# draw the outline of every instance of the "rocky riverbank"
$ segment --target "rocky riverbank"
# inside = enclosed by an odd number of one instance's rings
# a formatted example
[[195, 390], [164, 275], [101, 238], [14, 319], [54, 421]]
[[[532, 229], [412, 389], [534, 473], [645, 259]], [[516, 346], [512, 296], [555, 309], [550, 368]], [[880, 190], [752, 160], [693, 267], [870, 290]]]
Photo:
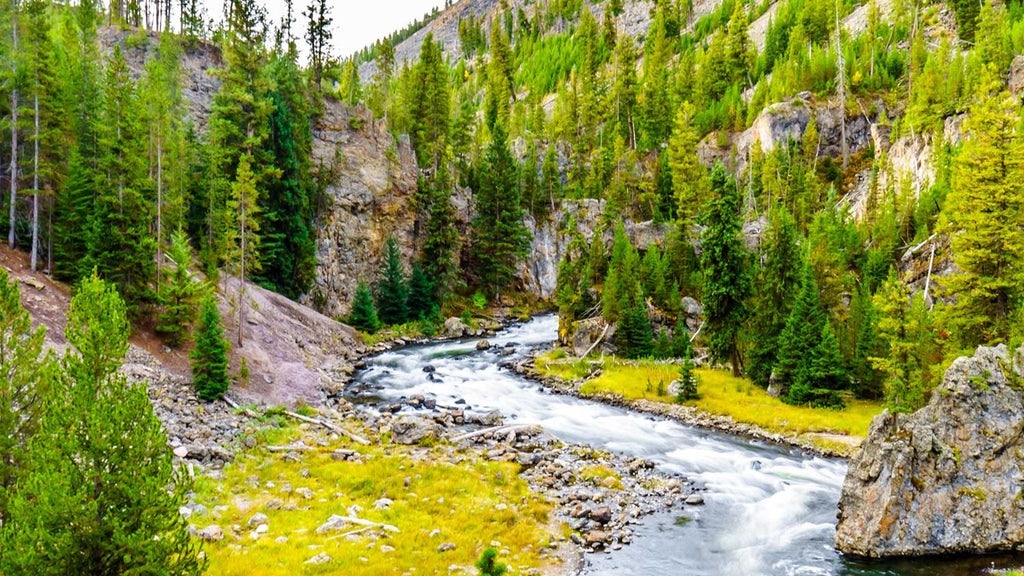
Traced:
[[547, 389], [557, 393], [598, 402], [639, 412], [672, 419], [687, 425], [726, 433], [798, 449], [810, 454], [830, 458], [849, 458], [849, 453], [815, 444], [807, 438], [770, 431], [753, 424], [737, 422], [731, 417], [709, 413], [690, 406], [642, 399], [629, 400], [618, 395], [601, 393], [591, 394], [580, 393], [580, 387], [599, 373], [594, 373], [586, 378], [570, 381], [547, 377], [537, 371], [534, 366], [534, 360], [536, 356], [551, 349], [551, 346], [541, 346], [517, 361], [505, 363], [506, 367], [525, 377], [538, 382]]
[[451, 442], [460, 453], [481, 454], [487, 461], [519, 463], [521, 476], [528, 481], [533, 491], [542, 495], [555, 504], [557, 519], [567, 522], [572, 531], [570, 539], [585, 552], [619, 549], [633, 538], [632, 526], [646, 515], [703, 504], [700, 488], [683, 477], [667, 475], [656, 471], [652, 462], [622, 456], [560, 441], [536, 426], [504, 425], [504, 417], [497, 410], [481, 415], [468, 415], [469, 406], [440, 407], [431, 399], [414, 396], [397, 403], [382, 405], [379, 413], [360, 412], [369, 435], [390, 435], [395, 443], [403, 445], [430, 445], [443, 440]]

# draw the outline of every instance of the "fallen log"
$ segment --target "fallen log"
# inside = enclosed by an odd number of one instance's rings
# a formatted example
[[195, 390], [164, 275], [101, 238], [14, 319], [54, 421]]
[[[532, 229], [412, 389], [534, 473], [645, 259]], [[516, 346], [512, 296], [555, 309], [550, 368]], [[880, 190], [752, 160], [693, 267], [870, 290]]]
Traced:
[[370, 445], [369, 441], [340, 427], [325, 421], [308, 417], [289, 411], [285, 411], [284, 414], [290, 417], [307, 423], [319, 425], [339, 434], [343, 435], [356, 442], [363, 445]]
[[536, 424], [519, 424], [517, 425], [505, 425], [488, 428], [464, 434], [451, 438], [450, 441], [454, 443], [485, 435], [492, 432], [499, 433], [506, 433], [531, 428], [542, 428]]

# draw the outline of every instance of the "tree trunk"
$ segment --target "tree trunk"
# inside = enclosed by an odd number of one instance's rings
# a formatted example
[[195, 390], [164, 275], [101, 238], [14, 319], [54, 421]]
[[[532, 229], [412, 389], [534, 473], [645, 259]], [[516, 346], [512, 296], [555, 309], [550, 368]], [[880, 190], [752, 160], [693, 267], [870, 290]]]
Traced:
[[164, 250], [162, 227], [162, 133], [161, 118], [157, 119], [157, 135], [156, 139], [157, 157], [157, 175], [156, 179], [157, 193], [157, 287], [161, 286], [162, 268], [163, 264]]
[[[9, 248], [14, 249], [16, 245], [16, 214], [18, 167], [17, 158], [18, 136], [17, 132], [18, 112], [18, 95], [17, 84], [12, 87], [11, 130], [12, 143], [11, 148], [10, 181], [9, 235], [8, 240]], [[18, 6], [17, 0], [13, 3], [12, 26], [12, 37], [13, 41], [12, 48], [12, 65], [13, 77], [16, 78], [17, 74]]]
[[31, 241], [31, 248], [30, 267], [33, 272], [37, 271], [39, 236], [39, 139], [40, 135], [39, 124], [40, 120], [39, 111], [39, 101], [38, 72], [36, 75], [34, 94], [34, 142], [33, 165], [33, 195]]
[[839, 18], [839, 2], [836, 0], [836, 33], [837, 55], [838, 81], [838, 87], [840, 103], [840, 111], [842, 166], [844, 172], [848, 166], [849, 154], [846, 131], [845, 102], [846, 95], [845, 88], [844, 60], [841, 39], [841, 24]]

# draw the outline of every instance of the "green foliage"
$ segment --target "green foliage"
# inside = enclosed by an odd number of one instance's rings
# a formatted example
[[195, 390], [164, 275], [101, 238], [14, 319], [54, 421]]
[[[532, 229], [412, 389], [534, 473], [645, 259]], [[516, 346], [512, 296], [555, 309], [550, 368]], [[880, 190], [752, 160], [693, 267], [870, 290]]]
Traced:
[[701, 266], [703, 270], [703, 283], [702, 292], [709, 339], [708, 347], [712, 360], [722, 362], [731, 361], [734, 374], [739, 375], [740, 363], [738, 342], [739, 332], [747, 314], [745, 302], [749, 294], [748, 257], [740, 235], [742, 224], [739, 212], [739, 194], [733, 178], [727, 175], [724, 166], [718, 162], [711, 173], [710, 184], [714, 194], [706, 206], [702, 221], [706, 227], [702, 236]]
[[637, 294], [633, 304], [624, 310], [617, 325], [615, 340], [623, 357], [633, 359], [650, 357], [654, 351], [652, 330], [645, 303], [641, 296]]
[[7, 506], [7, 490], [15, 484], [20, 471], [25, 469], [28, 443], [39, 426], [42, 409], [41, 400], [45, 397], [50, 379], [49, 369], [53, 362], [50, 354], [42, 354], [45, 330], [42, 326], [32, 330], [30, 314], [21, 307], [17, 280], [9, 278], [7, 272], [0, 267], [0, 518], [5, 517]]
[[779, 348], [779, 337], [786, 325], [794, 297], [799, 289], [804, 256], [798, 245], [800, 235], [789, 212], [780, 208], [774, 208], [770, 215], [768, 228], [761, 246], [763, 264], [756, 272], [756, 292], [752, 301], [752, 313], [749, 326], [750, 346], [747, 355], [748, 364], [747, 369], [749, 377], [757, 385], [767, 387], [776, 361]]
[[480, 576], [504, 576], [507, 571], [507, 566], [503, 563], [497, 561], [497, 551], [493, 548], [488, 548], [483, 551], [481, 558], [475, 564]]
[[71, 302], [66, 337], [75, 350], [65, 354], [61, 373], [46, 397], [45, 413], [39, 430], [29, 444], [28, 466], [9, 500], [9, 512], [0, 531], [0, 571], [9, 574], [152, 574], [199, 575], [206, 567], [179, 511], [192, 487], [187, 475], [174, 473], [167, 438], [149, 400], [144, 384], [129, 384], [125, 376], [116, 372], [128, 347], [126, 307], [114, 288], [94, 275], [83, 281], [80, 291]]
[[607, 322], [615, 323], [626, 314], [627, 310], [633, 308], [640, 296], [639, 284], [640, 274], [640, 258], [626, 234], [623, 226], [620, 222], [615, 231], [613, 246], [602, 294], [602, 315]]
[[422, 44], [419, 58], [412, 73], [412, 86], [409, 100], [411, 125], [410, 132], [418, 163], [421, 168], [430, 168], [436, 171], [443, 160], [448, 142], [450, 119], [449, 75], [444, 62], [442, 47], [439, 43], [434, 41], [432, 33], [428, 33]]
[[216, 298], [211, 292], [202, 299], [200, 306], [199, 323], [195, 332], [195, 347], [190, 353], [193, 385], [199, 398], [205, 401], [219, 400], [229, 388], [228, 367], [228, 343], [225, 337]]
[[166, 335], [169, 347], [177, 347], [187, 340], [191, 326], [196, 316], [196, 300], [200, 290], [200, 285], [189, 268], [192, 261], [192, 256], [188, 241], [183, 230], [179, 228], [172, 235], [168, 254], [175, 267], [173, 273], [165, 276], [164, 285], [160, 293], [160, 302], [164, 308], [157, 318], [156, 331]]
[[380, 279], [375, 286], [375, 297], [377, 314], [381, 323], [385, 325], [401, 324], [407, 321], [410, 315], [408, 305], [409, 290], [406, 283], [404, 269], [401, 259], [401, 253], [396, 236], [391, 235], [387, 238], [379, 275]]
[[496, 295], [511, 282], [518, 260], [527, 254], [529, 249], [530, 234], [523, 224], [518, 184], [518, 165], [508, 150], [504, 129], [497, 124], [491, 143], [486, 152], [479, 186], [476, 192], [477, 214], [472, 223], [471, 247], [475, 265], [474, 269], [482, 284]]
[[408, 288], [407, 306], [410, 319], [423, 320], [431, 316], [435, 306], [433, 294], [434, 290], [431, 280], [424, 271], [424, 267], [418, 261], [414, 262], [407, 282]]
[[699, 400], [701, 396], [698, 390], [700, 379], [695, 373], [695, 366], [691, 357], [685, 357], [679, 369], [678, 387], [675, 398], [677, 402], [682, 403], [694, 400]]
[[672, 355], [672, 343], [667, 331], [663, 328], [659, 329], [659, 330], [653, 346], [652, 356], [657, 359], [669, 359]]
[[[270, 96], [272, 108], [269, 115], [270, 129], [264, 147], [277, 176], [267, 181], [266, 190], [258, 199], [260, 238], [259, 271], [253, 278], [259, 284], [294, 299], [308, 291], [315, 275], [316, 255], [316, 232], [313, 225], [316, 186], [313, 179], [310, 157], [312, 142], [309, 105], [294, 54], [275, 54], [267, 67], [266, 72], [273, 86]], [[315, 2], [320, 15], [323, 2]]]
[[882, 372], [885, 377], [885, 396], [887, 404], [891, 412], [913, 412], [926, 402], [925, 392], [928, 386], [928, 360], [934, 341], [929, 327], [930, 323], [929, 314], [920, 292], [911, 297], [907, 288], [893, 267], [884, 284], [875, 296], [874, 305], [878, 311], [877, 330], [883, 354], [869, 359], [874, 368]]
[[1024, 232], [1018, 224], [1024, 216], [1024, 141], [1016, 127], [1019, 123], [1019, 107], [1016, 101], [997, 87], [994, 75], [990, 68], [966, 126], [972, 138], [967, 139], [953, 165], [953, 187], [946, 201], [945, 220], [939, 229], [950, 235], [950, 246], [959, 272], [944, 281], [947, 292], [956, 299], [946, 319], [963, 348], [1006, 340], [1009, 333], [1012, 308], [1024, 295]]
[[372, 334], [378, 330], [380, 326], [374, 301], [373, 296], [368, 285], [364, 282], [360, 281], [355, 292], [350, 313], [346, 321], [348, 324], [359, 330]]
[[837, 339], [825, 312], [822, 308], [817, 286], [811, 274], [805, 269], [799, 295], [794, 303], [787, 323], [779, 338], [778, 360], [775, 368], [776, 378], [787, 386], [784, 400], [791, 404], [841, 408], [843, 404], [839, 391], [844, 390], [849, 386], [840, 356]]

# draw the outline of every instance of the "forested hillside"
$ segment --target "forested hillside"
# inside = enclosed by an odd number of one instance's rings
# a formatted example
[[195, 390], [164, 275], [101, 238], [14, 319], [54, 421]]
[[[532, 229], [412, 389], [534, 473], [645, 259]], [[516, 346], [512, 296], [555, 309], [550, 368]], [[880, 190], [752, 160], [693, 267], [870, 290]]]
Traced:
[[[151, 321], [174, 344], [195, 318], [169, 253], [192, 260], [210, 277], [224, 271], [335, 313], [354, 307], [360, 328], [414, 321], [433, 331], [444, 317], [525, 291], [554, 298], [568, 342], [579, 320], [598, 315], [619, 328], [614, 341], [625, 355], [649, 355], [660, 332], [673, 333], [688, 298], [703, 305], [698, 348], [765, 387], [775, 378], [791, 403], [839, 405], [844, 389], [865, 397], [887, 396], [900, 410], [918, 405], [949, 357], [978, 344], [1012, 340], [1021, 308], [1021, 202], [1018, 128], [1022, 5], [790, 0], [756, 2], [505, 1], [463, 0], [342, 61], [331, 56], [330, 6], [317, 2], [280, 22], [268, 22], [263, 8], [251, 0], [232, 0], [223, 23], [207, 23], [199, 5], [57, 5], [37, 0], [7, 6], [4, 152], [11, 159], [4, 179], [7, 241], [31, 254], [33, 265], [73, 284], [93, 271], [117, 286], [135, 319]], [[338, 167], [313, 152], [325, 122], [347, 122], [346, 130], [364, 130], [364, 116], [337, 113], [337, 100], [368, 108], [395, 138], [382, 169], [385, 191], [404, 170], [400, 144], [407, 134], [417, 169], [415, 191], [386, 212], [370, 211], [375, 247], [359, 252], [358, 277], [335, 268], [353, 255], [332, 253], [331, 241], [366, 219], [347, 219], [326, 191], [339, 183]], [[245, 324], [245, 283], [238, 283], [237, 326]], [[196, 86], [197, 69], [211, 80]]]
[[[918, 407], [950, 358], [977, 345], [1018, 338], [1022, 282], [1022, 224], [1019, 149], [1021, 4], [790, 1], [740, 2], [607, 1], [489, 2], [467, 0], [452, 7], [396, 47], [386, 39], [372, 49], [379, 55], [360, 86], [354, 73], [341, 78], [342, 98], [357, 94], [398, 132], [409, 133], [422, 170], [420, 193], [434, 220], [443, 220], [451, 189], [472, 189], [479, 213], [460, 262], [474, 284], [494, 289], [512, 280], [502, 272], [516, 259], [538, 258], [522, 251], [522, 236], [514, 225], [497, 233], [508, 242], [489, 243], [494, 226], [520, 221], [519, 208], [536, 234], [549, 218], [561, 244], [556, 299], [567, 343], [574, 338], [575, 322], [598, 314], [617, 327], [616, 344], [627, 356], [651, 354], [651, 329], [672, 332], [687, 296], [705, 305], [701, 339], [712, 362], [725, 362], [763, 386], [775, 380], [790, 403], [839, 405], [843, 389], [870, 398], [886, 396], [895, 410]], [[585, 198], [600, 201], [600, 217], [583, 208]], [[496, 196], [502, 210], [489, 212]]]

